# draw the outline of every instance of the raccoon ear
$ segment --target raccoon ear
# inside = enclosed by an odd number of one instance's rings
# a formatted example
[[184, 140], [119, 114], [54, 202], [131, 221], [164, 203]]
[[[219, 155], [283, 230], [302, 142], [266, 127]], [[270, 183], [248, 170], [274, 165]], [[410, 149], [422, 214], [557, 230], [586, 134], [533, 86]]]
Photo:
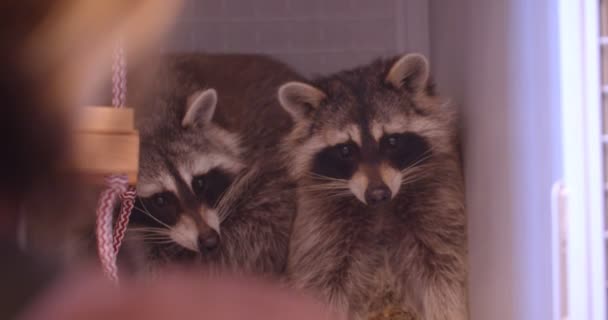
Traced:
[[408, 54], [403, 56], [396, 62], [393, 65], [389, 71], [385, 81], [398, 89], [404, 89], [412, 93], [416, 93], [425, 89], [429, 80], [430, 73], [428, 61], [424, 55], [413, 53], [415, 54]]
[[186, 113], [182, 120], [182, 127], [186, 128], [194, 125], [198, 123], [207, 123], [212, 120], [217, 104], [217, 94], [215, 89], [208, 89], [207, 90], [199, 91], [190, 96]]
[[280, 87], [278, 91], [278, 99], [283, 108], [291, 115], [294, 120], [299, 120], [308, 116], [313, 110], [317, 108], [326, 97], [325, 93], [319, 89], [313, 86], [300, 82], [288, 82]]

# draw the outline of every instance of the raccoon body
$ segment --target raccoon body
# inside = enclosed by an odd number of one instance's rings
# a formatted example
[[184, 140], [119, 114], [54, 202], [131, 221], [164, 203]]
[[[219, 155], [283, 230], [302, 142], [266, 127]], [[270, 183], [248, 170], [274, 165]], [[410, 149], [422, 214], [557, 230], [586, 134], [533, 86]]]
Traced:
[[364, 319], [387, 308], [396, 306], [420, 319], [430, 320], [467, 319], [466, 292], [466, 230], [463, 187], [454, 114], [434, 93], [430, 84], [427, 59], [415, 53], [398, 58], [379, 60], [372, 64], [307, 82], [289, 82], [280, 87], [279, 97], [282, 107], [290, 113], [295, 122], [294, 128], [283, 144], [290, 172], [297, 182], [298, 211], [293, 227], [287, 271], [289, 280], [295, 287], [312, 291], [336, 308], [347, 311], [353, 319]]
[[286, 66], [267, 57], [248, 55], [216, 55], [192, 54], [164, 57], [155, 73], [151, 92], [135, 95], [136, 121], [141, 140], [139, 177], [137, 187], [137, 200], [128, 232], [132, 248], [140, 247], [139, 269], [153, 271], [168, 264], [182, 263], [206, 266], [214, 270], [261, 274], [280, 274], [285, 268], [290, 229], [295, 211], [294, 188], [284, 169], [276, 157], [280, 140], [290, 129], [292, 122], [288, 114], [277, 106], [276, 91], [281, 82], [298, 79], [298, 75]]

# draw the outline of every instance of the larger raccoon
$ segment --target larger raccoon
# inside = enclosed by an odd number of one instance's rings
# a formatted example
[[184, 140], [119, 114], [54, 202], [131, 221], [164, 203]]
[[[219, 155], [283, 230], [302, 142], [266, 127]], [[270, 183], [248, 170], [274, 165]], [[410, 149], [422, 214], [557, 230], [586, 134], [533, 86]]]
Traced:
[[363, 319], [395, 305], [419, 319], [432, 320], [463, 320], [467, 318], [466, 293], [466, 237], [463, 186], [454, 113], [436, 96], [430, 83], [428, 62], [425, 57], [417, 54], [409, 54], [402, 57], [375, 61], [369, 65], [341, 72], [306, 83], [292, 82], [284, 84], [279, 91], [279, 101], [297, 123], [285, 142], [285, 149], [289, 159], [291, 175], [298, 180], [298, 209], [292, 233], [287, 273], [294, 287], [311, 290], [335, 307], [347, 311], [354, 319]]
[[170, 56], [163, 59], [156, 74], [152, 92], [143, 99], [136, 98], [137, 122], [141, 137], [139, 180], [137, 186], [137, 200], [129, 231], [132, 240], [143, 239], [145, 269], [178, 262], [201, 263], [216, 269], [259, 274], [278, 274], [283, 271], [286, 263], [289, 233], [295, 211], [294, 188], [275, 156], [280, 139], [292, 126], [291, 118], [277, 105], [276, 90], [282, 82], [299, 78], [297, 74], [283, 64], [263, 56], [190, 54]]

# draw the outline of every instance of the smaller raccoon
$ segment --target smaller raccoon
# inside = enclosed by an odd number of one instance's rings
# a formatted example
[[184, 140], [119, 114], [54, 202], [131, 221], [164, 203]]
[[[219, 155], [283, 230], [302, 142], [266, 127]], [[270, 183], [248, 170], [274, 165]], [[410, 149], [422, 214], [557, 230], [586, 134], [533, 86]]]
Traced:
[[[214, 270], [276, 275], [283, 272], [286, 262], [290, 228], [295, 210], [294, 187], [288, 178], [284, 167], [274, 155], [281, 136], [281, 128], [288, 129], [290, 117], [277, 106], [275, 95], [279, 84], [286, 79], [296, 78], [283, 65], [265, 57], [230, 55], [193, 55], [166, 56], [157, 74], [158, 80], [153, 94], [138, 106], [138, 126], [141, 138], [139, 180], [137, 186], [137, 200], [129, 230], [132, 240], [142, 240], [144, 268], [151, 269], [168, 264], [182, 263], [207, 266]], [[274, 69], [276, 81], [263, 73]], [[256, 130], [258, 120], [267, 122], [264, 127]]]
[[374, 314], [395, 306], [421, 320], [463, 320], [467, 318], [466, 293], [466, 236], [463, 186], [454, 114], [434, 93], [430, 84], [428, 61], [419, 54], [409, 54], [402, 57], [376, 61], [371, 64], [317, 79], [309, 83], [295, 82], [286, 83], [277, 91], [280, 102], [297, 124], [284, 143], [291, 174], [297, 181], [298, 212], [293, 226], [287, 272], [289, 280], [295, 287], [314, 291], [325, 301], [337, 308], [347, 312], [355, 319], [365, 319]]
[[[177, 114], [166, 112], [158, 114], [159, 118], [153, 129], [140, 127], [141, 136], [139, 180], [137, 186], [137, 198], [131, 223], [134, 227], [129, 231], [134, 232], [139, 230], [136, 224], [151, 225], [153, 229], [141, 229], [145, 234], [145, 239], [154, 244], [152, 253], [167, 259], [184, 259], [191, 260], [196, 257], [198, 252], [211, 253], [215, 251], [220, 243], [219, 232], [220, 218], [216, 208], [221, 196], [246, 166], [240, 159], [240, 149], [237, 136], [215, 125], [211, 122], [217, 103], [217, 92], [211, 88], [191, 96], [186, 113], [180, 119], [176, 118]], [[162, 242], [155, 239], [164, 239]]]

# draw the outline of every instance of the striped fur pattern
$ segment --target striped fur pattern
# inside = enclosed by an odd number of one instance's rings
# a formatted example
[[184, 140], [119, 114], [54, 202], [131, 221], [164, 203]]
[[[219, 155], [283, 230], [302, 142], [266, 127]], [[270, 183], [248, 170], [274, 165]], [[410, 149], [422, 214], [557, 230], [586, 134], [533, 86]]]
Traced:
[[390, 305], [395, 305], [425, 320], [467, 320], [466, 291], [466, 233], [463, 186], [455, 117], [452, 108], [437, 96], [430, 84], [428, 62], [422, 55], [409, 54], [402, 57], [376, 61], [371, 64], [306, 82], [285, 83], [279, 90], [279, 100], [297, 124], [283, 143], [291, 176], [297, 181], [298, 212], [294, 223], [288, 262], [288, 277], [295, 287], [310, 291], [337, 309], [348, 312], [353, 319], [364, 319]]

